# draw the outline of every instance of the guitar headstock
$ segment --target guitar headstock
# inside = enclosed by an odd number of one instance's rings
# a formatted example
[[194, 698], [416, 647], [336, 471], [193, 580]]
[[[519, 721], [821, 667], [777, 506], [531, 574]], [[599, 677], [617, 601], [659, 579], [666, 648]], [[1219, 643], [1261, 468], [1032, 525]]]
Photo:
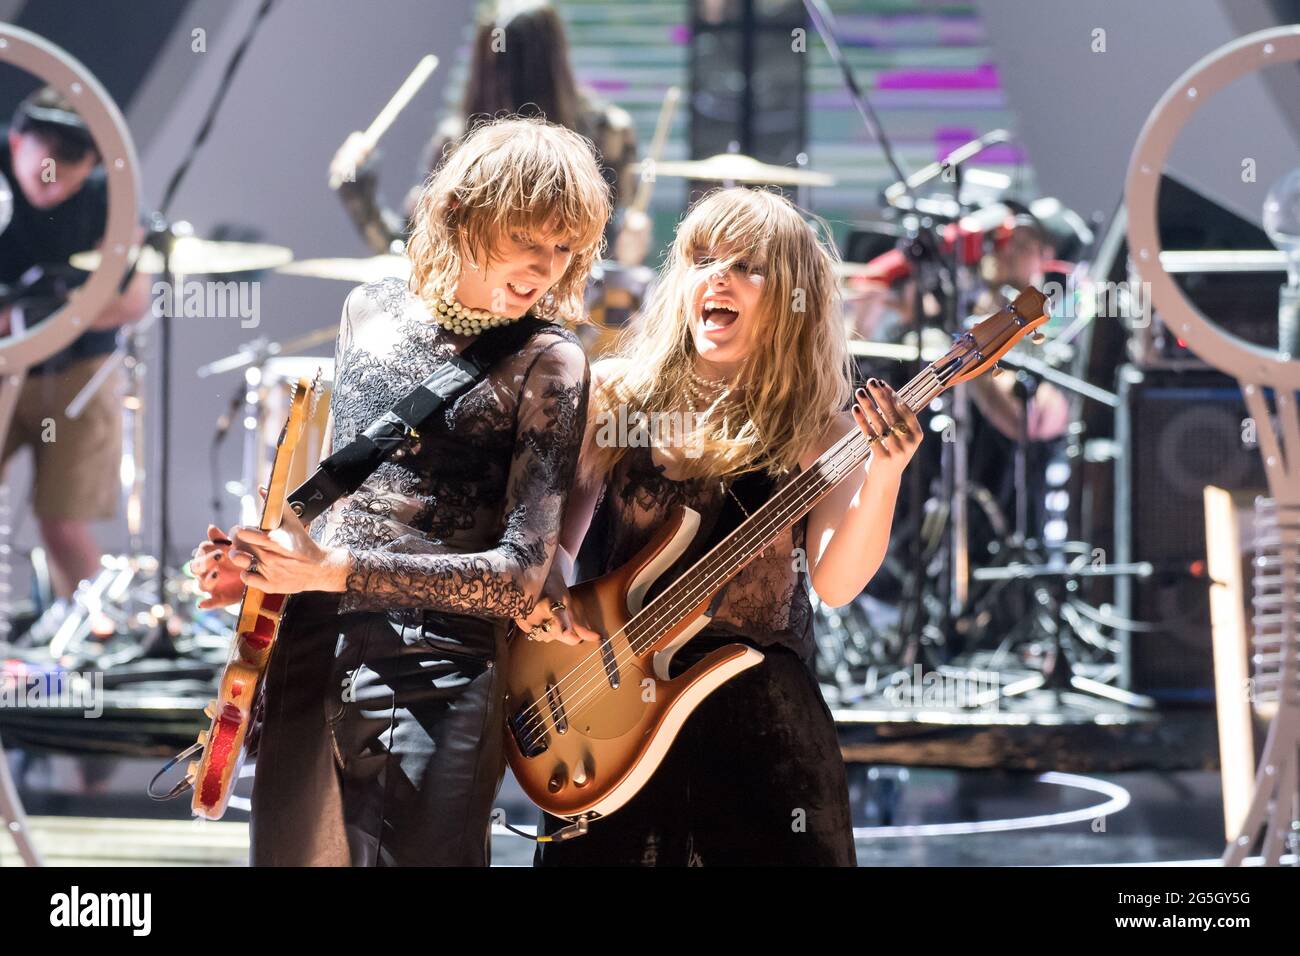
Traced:
[[310, 380], [303, 376], [298, 379], [290, 403], [289, 414], [279, 436], [268, 483], [268, 492], [264, 501], [260, 527], [264, 530], [272, 530], [279, 527], [284, 500], [289, 490], [287, 485], [292, 459], [305, 432], [308, 420], [312, 415], [321, 390], [321, 371], [319, 367], [314, 377]]
[[1047, 321], [1047, 297], [1036, 288], [1029, 286], [1022, 290], [1012, 303], [984, 319], [958, 338], [948, 356], [959, 361], [960, 370], [948, 383], [953, 384], [973, 379], [991, 367], [1017, 343]]

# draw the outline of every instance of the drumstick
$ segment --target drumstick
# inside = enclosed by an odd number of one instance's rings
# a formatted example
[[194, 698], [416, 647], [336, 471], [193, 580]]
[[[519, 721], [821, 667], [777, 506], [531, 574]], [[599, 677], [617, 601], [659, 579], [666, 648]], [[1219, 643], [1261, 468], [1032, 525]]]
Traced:
[[439, 61], [437, 56], [430, 54], [422, 58], [393, 96], [372, 122], [363, 135], [372, 148], [384, 134], [392, 123], [437, 68]]
[[[437, 68], [439, 61], [437, 56], [430, 54], [422, 58], [365, 131], [361, 134], [367, 152], [371, 151], [398, 116]], [[341, 177], [331, 176], [331, 188], [337, 189], [342, 181]]]
[[[642, 165], [643, 170], [648, 168], [652, 171], [661, 158], [671, 123], [681, 92], [679, 86], [671, 86], [666, 92], [647, 160]], [[654, 187], [654, 176], [641, 175], [634, 200], [630, 208], [643, 213], [648, 207]]]

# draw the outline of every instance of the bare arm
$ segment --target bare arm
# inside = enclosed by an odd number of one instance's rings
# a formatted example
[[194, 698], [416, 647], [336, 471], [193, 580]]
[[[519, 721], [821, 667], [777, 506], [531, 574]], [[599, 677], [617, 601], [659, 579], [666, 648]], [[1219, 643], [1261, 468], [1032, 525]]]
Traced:
[[809, 453], [801, 464], [806, 468], [850, 429], [860, 428], [867, 434], [884, 432], [887, 425], [902, 420], [911, 432], [909, 436], [892, 436], [877, 444], [870, 459], [840, 482], [808, 515], [808, 559], [812, 586], [822, 600], [834, 607], [842, 606], [858, 595], [874, 575], [883, 561], [888, 544], [902, 472], [921, 441], [922, 430], [914, 415], [902, 402], [891, 403], [892, 393], [873, 386], [872, 390], [885, 412], [883, 421], [868, 402], [859, 401], [859, 407], [869, 407], [865, 428], [853, 414], [843, 413], [818, 447]]
[[[582, 448], [577, 476], [566, 506], [560, 538], [560, 543], [570, 563], [577, 554], [588, 532], [603, 489], [608, 476], [587, 467], [599, 429], [591, 427]], [[618, 360], [605, 358], [591, 366], [590, 374], [591, 380], [590, 395], [594, 396], [599, 388], [617, 366]], [[584, 421], [590, 421], [594, 412], [589, 404]]]
[[113, 329], [139, 320], [149, 310], [155, 276], [149, 273], [137, 272], [128, 284], [126, 290], [112, 301], [91, 323], [91, 328], [97, 330]]

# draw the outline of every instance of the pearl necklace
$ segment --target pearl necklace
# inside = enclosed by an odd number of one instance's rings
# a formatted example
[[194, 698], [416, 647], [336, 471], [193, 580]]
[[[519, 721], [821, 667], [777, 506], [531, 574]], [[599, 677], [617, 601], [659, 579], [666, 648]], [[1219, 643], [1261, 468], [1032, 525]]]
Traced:
[[476, 309], [465, 306], [453, 298], [444, 295], [432, 302], [432, 318], [438, 325], [458, 335], [476, 335], [489, 328], [501, 326], [517, 321], [518, 317], [499, 315], [486, 310]]
[[699, 375], [693, 369], [689, 370], [685, 398], [688, 411], [693, 415], [698, 414], [697, 401], [707, 408], [711, 408], [722, 401], [730, 392], [731, 388], [726, 379], [707, 379]]

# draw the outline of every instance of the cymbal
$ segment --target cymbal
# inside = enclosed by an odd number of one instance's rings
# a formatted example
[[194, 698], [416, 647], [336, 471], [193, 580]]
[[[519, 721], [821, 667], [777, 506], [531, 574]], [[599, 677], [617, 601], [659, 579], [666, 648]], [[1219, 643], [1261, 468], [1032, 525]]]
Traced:
[[[221, 274], [272, 269], [292, 261], [293, 251], [283, 246], [268, 244], [209, 240], [184, 235], [176, 240], [171, 258], [172, 270], [181, 274]], [[138, 271], [150, 274], [162, 274], [164, 267], [163, 256], [153, 247], [143, 247], [140, 252]], [[97, 270], [101, 257], [97, 250], [74, 254], [69, 261], [74, 267], [88, 271]]]
[[[848, 345], [849, 354], [854, 357], [879, 358], [901, 361], [914, 361], [918, 358], [915, 343], [915, 334], [910, 334], [908, 344], [900, 344], [860, 340], [849, 340]], [[941, 330], [927, 327], [922, 333], [921, 359], [927, 362], [933, 362], [944, 356], [952, 347], [951, 338]]]
[[751, 157], [737, 153], [724, 153], [701, 160], [657, 162], [647, 168], [656, 175], [691, 179], [750, 184], [833, 186], [836, 181], [833, 176], [804, 169], [765, 164]]
[[362, 258], [324, 258], [300, 260], [281, 265], [276, 271], [285, 274], [316, 278], [332, 279], [357, 283], [367, 283], [391, 277], [406, 279], [410, 272], [410, 261], [406, 256], [388, 254]]

